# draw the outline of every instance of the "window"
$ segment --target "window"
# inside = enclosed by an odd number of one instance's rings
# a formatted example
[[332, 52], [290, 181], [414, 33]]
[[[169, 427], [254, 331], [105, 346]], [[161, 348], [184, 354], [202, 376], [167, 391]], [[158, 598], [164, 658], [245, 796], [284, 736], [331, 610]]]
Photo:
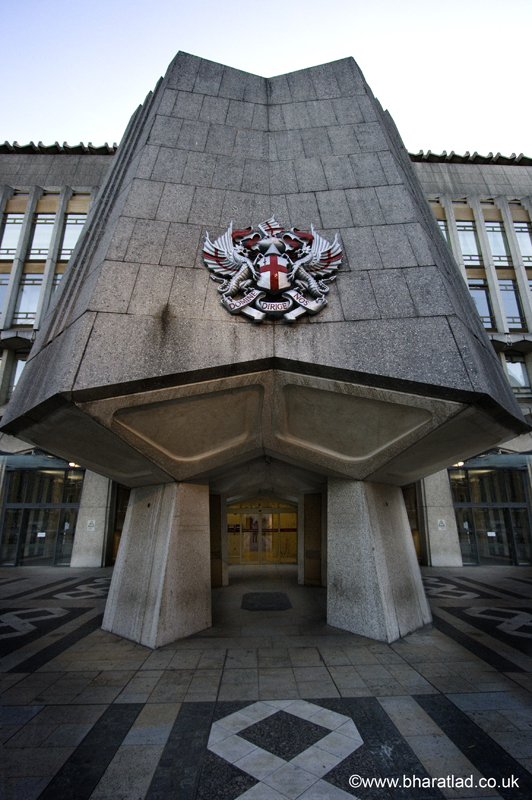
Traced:
[[466, 461], [463, 469], [450, 468], [449, 473], [463, 562], [467, 564], [495, 565], [530, 564], [532, 559], [532, 549], [527, 469], [530, 457], [522, 454], [507, 454], [487, 453]]
[[477, 279], [469, 278], [468, 283], [469, 291], [475, 303], [476, 308], [484, 327], [488, 330], [495, 330], [494, 320], [490, 300], [488, 286], [486, 280], [481, 278]]
[[6, 297], [8, 284], [9, 284], [10, 275], [5, 273], [0, 275], [0, 319], [1, 319], [3, 311], [4, 302]]
[[55, 214], [35, 214], [32, 237], [30, 249], [28, 256], [28, 260], [46, 260], [48, 253], [52, 235], [55, 218]]
[[22, 355], [17, 355], [15, 361], [13, 368], [12, 375], [12, 380], [10, 385], [8, 389], [8, 399], [11, 397], [19, 380], [24, 368], [27, 358], [27, 353]]
[[486, 222], [486, 229], [493, 260], [495, 266], [511, 266], [512, 264], [503, 224], [502, 222]]
[[8, 213], [4, 215], [2, 227], [0, 234], [0, 258], [12, 260], [15, 256], [21, 232], [24, 215], [20, 213]]
[[7, 457], [4, 504], [2, 511], [0, 562], [5, 565], [45, 565], [68, 566], [70, 562], [80, 500], [84, 471], [80, 469], [69, 469], [68, 464], [61, 459], [42, 455], [15, 455]]
[[475, 223], [470, 221], [457, 221], [457, 227], [460, 244], [464, 262], [467, 266], [482, 265], [482, 260], [479, 247]]
[[438, 225], [448, 245], [450, 245], [449, 236], [448, 225], [446, 220], [442, 220], [440, 219], [438, 220], [437, 221]]
[[508, 324], [509, 330], [526, 330], [526, 327], [520, 303], [519, 294], [516, 281], [511, 279], [500, 279], [499, 282], [503, 303], [505, 313]]
[[514, 222], [514, 227], [518, 242], [522, 258], [524, 263], [532, 264], [532, 235], [531, 224], [528, 222]]
[[39, 297], [43, 279], [43, 274], [28, 273], [23, 275], [20, 284], [14, 313], [12, 321], [14, 325], [32, 325], [35, 320]]
[[532, 390], [530, 385], [530, 381], [526, 367], [524, 356], [519, 353], [515, 353], [511, 351], [506, 351], [505, 357], [509, 380], [511, 387], [518, 398], [527, 399], [532, 398]]
[[84, 224], [86, 220], [86, 214], [65, 214], [65, 223], [60, 258], [63, 260], [68, 260], [72, 254], [81, 233]]

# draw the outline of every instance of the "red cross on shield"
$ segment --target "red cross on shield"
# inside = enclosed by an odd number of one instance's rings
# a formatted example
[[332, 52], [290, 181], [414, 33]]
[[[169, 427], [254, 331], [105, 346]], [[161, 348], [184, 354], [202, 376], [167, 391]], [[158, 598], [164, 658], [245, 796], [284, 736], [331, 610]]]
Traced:
[[291, 284], [288, 275], [290, 265], [288, 259], [276, 254], [268, 254], [261, 259], [259, 270], [260, 276], [256, 286], [271, 292], [279, 292], [290, 288]]

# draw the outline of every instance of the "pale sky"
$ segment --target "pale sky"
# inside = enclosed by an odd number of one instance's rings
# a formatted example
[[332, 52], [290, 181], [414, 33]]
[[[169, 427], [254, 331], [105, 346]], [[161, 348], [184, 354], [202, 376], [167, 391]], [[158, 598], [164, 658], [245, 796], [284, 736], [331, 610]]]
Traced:
[[26, 0], [16, 3], [0, 0], [2, 55], [0, 71], [0, 141], [94, 143], [119, 141], [129, 118], [179, 50], [268, 77], [353, 55], [382, 106], [390, 111], [409, 151], [448, 151], [531, 155], [532, 105], [530, 98], [531, 0], [448, 0], [437, 2], [426, 0], [277, 0], [228, 0], [224, 3], [207, 0], [155, 0], [151, 3], [134, 0]]

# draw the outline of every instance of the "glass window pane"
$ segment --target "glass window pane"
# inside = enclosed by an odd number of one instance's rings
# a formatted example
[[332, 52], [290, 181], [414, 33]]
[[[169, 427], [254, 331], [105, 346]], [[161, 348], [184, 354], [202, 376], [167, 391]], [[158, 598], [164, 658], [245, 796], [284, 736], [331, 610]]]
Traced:
[[32, 324], [35, 319], [42, 282], [43, 276], [39, 274], [24, 274], [21, 280], [15, 310], [13, 317], [13, 322], [17, 324]]
[[449, 474], [453, 499], [454, 503], [466, 503], [470, 502], [470, 496], [466, 470], [456, 470], [449, 470]]
[[28, 256], [28, 260], [45, 260], [48, 254], [51, 239], [55, 220], [55, 214], [36, 214], [34, 224], [30, 248]]
[[495, 266], [511, 265], [511, 261], [505, 235], [503, 222], [486, 222], [486, 230], [493, 259]]
[[532, 231], [530, 223], [524, 222], [514, 222], [514, 227], [523, 261], [527, 263], [532, 263]]
[[470, 483], [471, 499], [472, 503], [504, 503], [508, 502], [505, 482], [503, 470], [485, 469], [487, 470], [468, 470]]
[[524, 327], [524, 320], [521, 312], [519, 296], [516, 281], [509, 279], [501, 279], [499, 282], [504, 309], [508, 324], [510, 330], [515, 329], [522, 330]]
[[5, 503], [22, 503], [25, 501], [29, 480], [32, 475], [32, 472], [27, 470], [13, 470], [6, 473], [8, 483]]
[[8, 213], [4, 215], [2, 230], [0, 234], [0, 257], [5, 258], [14, 258], [18, 244], [24, 216], [23, 214]]
[[482, 261], [474, 222], [465, 222], [459, 221], [457, 225], [459, 240], [464, 262], [470, 265], [481, 265]]
[[463, 565], [474, 564], [478, 564], [478, 552], [476, 538], [473, 521], [473, 514], [471, 508], [456, 508], [456, 518]]
[[76, 525], [78, 513], [78, 509], [62, 509], [60, 515], [54, 562], [57, 566], [68, 566], [70, 563], [72, 552]]
[[297, 563], [297, 513], [283, 513], [280, 514], [280, 561], [283, 563]]
[[61, 259], [68, 260], [70, 257], [76, 245], [83, 228], [87, 215], [83, 214], [67, 214], [65, 217], [65, 225], [63, 234], [63, 238], [61, 250]]
[[80, 470], [70, 470], [66, 472], [64, 481], [63, 498], [62, 503], [79, 503], [80, 499], [83, 480], [84, 475], [84, 471]]
[[448, 244], [449, 244], [449, 235], [447, 221], [445, 220], [437, 220], [438, 225], [444, 237]]
[[257, 514], [244, 514], [242, 518], [243, 527], [242, 532], [242, 563], [259, 563], [258, 537], [259, 533], [259, 518]]
[[59, 517], [59, 509], [30, 509], [24, 512], [24, 519], [21, 534], [20, 563], [28, 565], [35, 564], [43, 565], [48, 564], [53, 564], [55, 547]]
[[505, 516], [505, 510], [498, 508], [475, 508], [473, 512], [479, 553], [480, 564], [500, 564], [507, 565], [512, 563], [509, 547]]
[[27, 355], [17, 356], [13, 370], [12, 381], [8, 389], [8, 398], [10, 398], [13, 393], [22, 373], [27, 359]]
[[0, 274], [0, 319], [2, 314], [2, 313], [8, 286], [10, 277], [9, 274]]
[[525, 483], [527, 474], [519, 470], [508, 470], [504, 473], [506, 474], [507, 486], [509, 502], [514, 503], [526, 503], [527, 501]]
[[530, 564], [532, 560], [532, 550], [531, 541], [530, 522], [528, 513], [526, 509], [510, 509], [511, 521], [514, 535], [516, 554], [516, 559], [518, 564]]
[[2, 534], [2, 543], [0, 563], [4, 565], [16, 565], [17, 559], [17, 551], [19, 539], [19, 534], [22, 521], [22, 509], [6, 509]]
[[487, 284], [486, 280], [480, 279], [469, 279], [468, 282], [469, 291], [473, 299], [480, 318], [485, 328], [490, 329], [494, 329], [494, 323]]
[[34, 471], [35, 478], [32, 489], [28, 494], [26, 502], [31, 503], [61, 503], [63, 484], [65, 472], [62, 470], [43, 470]]

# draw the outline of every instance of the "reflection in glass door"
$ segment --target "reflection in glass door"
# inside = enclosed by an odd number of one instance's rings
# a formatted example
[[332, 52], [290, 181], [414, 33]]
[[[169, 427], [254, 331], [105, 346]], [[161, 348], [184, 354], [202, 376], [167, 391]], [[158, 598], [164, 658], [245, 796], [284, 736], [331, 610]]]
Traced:
[[264, 564], [297, 563], [297, 507], [287, 503], [269, 498], [259, 498], [228, 506], [227, 520], [228, 540], [228, 563], [239, 564]]
[[527, 473], [521, 469], [488, 468], [454, 469], [449, 470], [462, 557], [464, 565], [471, 564], [515, 565], [530, 564], [532, 559], [530, 512], [527, 488]]
[[23, 469], [6, 471], [6, 487], [2, 521], [2, 541], [0, 555], [2, 565], [50, 565], [65, 566], [70, 564], [84, 472], [80, 469]]

